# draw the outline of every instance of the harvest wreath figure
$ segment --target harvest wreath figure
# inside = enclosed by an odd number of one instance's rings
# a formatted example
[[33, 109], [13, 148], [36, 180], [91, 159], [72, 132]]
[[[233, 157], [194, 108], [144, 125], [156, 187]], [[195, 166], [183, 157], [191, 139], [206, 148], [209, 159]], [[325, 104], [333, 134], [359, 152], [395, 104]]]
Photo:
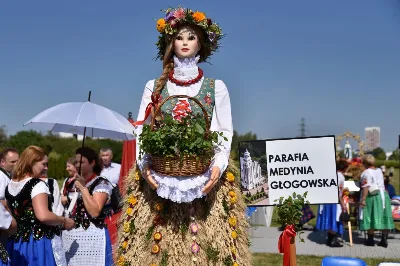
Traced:
[[165, 17], [158, 20], [156, 26], [160, 34], [157, 45], [159, 49], [158, 56], [163, 62], [163, 73], [158, 79], [147, 82], [144, 92], [136, 124], [137, 144], [137, 165], [130, 171], [126, 184], [127, 190], [119, 232], [118, 265], [223, 265], [228, 266], [251, 265], [244, 201], [240, 191], [238, 171], [229, 161], [230, 148], [233, 132], [230, 99], [227, 88], [223, 81], [205, 77], [197, 63], [206, 61], [212, 53], [219, 49], [220, 40], [223, 36], [220, 27], [204, 13], [179, 7], [165, 10]]

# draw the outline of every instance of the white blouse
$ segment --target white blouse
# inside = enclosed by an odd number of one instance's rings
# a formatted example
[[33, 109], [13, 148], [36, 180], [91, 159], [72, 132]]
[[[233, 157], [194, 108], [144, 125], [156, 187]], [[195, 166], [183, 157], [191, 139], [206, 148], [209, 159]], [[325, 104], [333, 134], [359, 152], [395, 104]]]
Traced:
[[[23, 180], [18, 182], [11, 180], [8, 186], [8, 190], [11, 195], [15, 196], [19, 193], [29, 180], [33, 179], [31, 178], [27, 178]], [[51, 194], [50, 193], [48, 186], [43, 182], [38, 182], [33, 188], [31, 194], [31, 199], [32, 199], [36, 196], [43, 193], [47, 194]]]
[[[208, 171], [202, 175], [193, 177], [181, 177], [177, 178], [163, 175], [151, 171], [154, 178], [158, 185], [157, 192], [159, 196], [179, 203], [184, 202], [191, 202], [196, 198], [200, 198], [204, 196], [201, 191], [210, 177], [212, 167], [219, 166], [221, 175], [228, 165], [229, 158], [233, 133], [230, 98], [228, 90], [223, 81], [219, 80], [215, 80], [215, 104], [212, 116], [210, 131], [220, 131], [229, 140], [219, 139], [222, 145], [215, 147], [215, 154], [211, 165]], [[197, 63], [200, 57], [181, 59], [174, 57], [174, 78], [184, 81], [194, 79], [198, 74], [198, 70]], [[204, 77], [199, 82], [185, 87], [176, 85], [168, 80], [167, 84], [168, 95], [187, 95], [191, 97], [195, 96], [199, 93]], [[144, 118], [146, 108], [151, 101], [151, 97], [154, 87], [154, 80], [150, 80], [146, 84], [142, 98], [137, 120], [141, 122]], [[139, 140], [142, 130], [142, 126], [137, 126], [136, 133], [138, 135], [136, 143], [136, 156], [138, 165], [142, 171], [144, 164], [148, 162], [148, 158], [146, 155], [139, 161]], [[151, 116], [144, 122], [149, 124], [151, 120]]]
[[0, 203], [0, 230], [5, 230], [9, 229], [10, 226], [12, 221], [12, 217], [10, 213], [7, 211], [3, 205], [3, 204]]

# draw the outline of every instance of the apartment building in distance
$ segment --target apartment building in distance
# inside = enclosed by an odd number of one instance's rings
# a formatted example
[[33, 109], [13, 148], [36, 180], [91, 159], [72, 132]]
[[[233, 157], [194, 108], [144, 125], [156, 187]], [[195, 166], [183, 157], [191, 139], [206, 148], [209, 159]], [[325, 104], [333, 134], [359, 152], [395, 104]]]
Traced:
[[380, 147], [380, 127], [366, 127], [365, 130], [365, 151], [371, 151], [376, 148], [379, 147]]

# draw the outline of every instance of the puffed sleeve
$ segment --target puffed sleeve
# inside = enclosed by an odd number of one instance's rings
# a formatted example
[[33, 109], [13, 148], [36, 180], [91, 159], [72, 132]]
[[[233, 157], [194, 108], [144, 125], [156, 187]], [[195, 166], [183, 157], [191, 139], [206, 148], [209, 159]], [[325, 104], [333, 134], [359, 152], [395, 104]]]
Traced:
[[227, 138], [226, 142], [223, 138], [220, 138], [221, 145], [215, 147], [215, 155], [214, 157], [213, 166], [218, 166], [221, 171], [221, 176], [227, 167], [230, 154], [233, 131], [231, 108], [230, 98], [228, 90], [224, 82], [220, 80], [215, 80], [215, 105], [214, 107], [210, 131], [218, 131], [223, 133], [223, 136]]
[[42, 181], [38, 183], [33, 187], [31, 194], [31, 197], [32, 199], [37, 195], [45, 193], [46, 194], [50, 194], [49, 188], [48, 188], [47, 184], [43, 181]]
[[103, 180], [97, 184], [93, 190], [93, 194], [96, 193], [104, 193], [108, 194], [108, 198], [112, 197], [111, 196], [113, 187], [112, 187], [111, 183], [107, 180]]
[[372, 175], [368, 168], [367, 170], [364, 171], [361, 175], [361, 186], [362, 188], [366, 187], [370, 187], [373, 182], [372, 179]]
[[[151, 97], [154, 87], [154, 81], [156, 80], [151, 80], [146, 83], [146, 85], [143, 94], [140, 106], [139, 112], [137, 117], [137, 121], [143, 121], [145, 117], [145, 112], [148, 105], [151, 101]], [[137, 127], [136, 125], [136, 161], [140, 169], [141, 170], [142, 170], [144, 165], [148, 163], [149, 163], [149, 156], [146, 154], [143, 155], [141, 159], [139, 159], [140, 149], [139, 141], [143, 126], [142, 125], [138, 125]], [[145, 122], [146, 124], [150, 122], [151, 116], [149, 116]]]

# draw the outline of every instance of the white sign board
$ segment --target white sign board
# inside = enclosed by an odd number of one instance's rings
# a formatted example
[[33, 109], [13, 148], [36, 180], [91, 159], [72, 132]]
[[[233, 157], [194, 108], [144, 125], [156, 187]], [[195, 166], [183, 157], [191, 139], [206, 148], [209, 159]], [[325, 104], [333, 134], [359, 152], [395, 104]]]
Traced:
[[[323, 136], [317, 137], [266, 140], [262, 141], [254, 141], [249, 145], [246, 146], [246, 142], [239, 143], [239, 151], [241, 158], [241, 174], [242, 190], [247, 204], [253, 206], [265, 206], [276, 205], [275, 200], [281, 197], [287, 197], [295, 192], [301, 194], [308, 192], [306, 199], [312, 204], [326, 204], [339, 202], [338, 193], [338, 181], [336, 169], [336, 161], [335, 140], [334, 136]], [[265, 152], [265, 156], [260, 156], [261, 152]]]

